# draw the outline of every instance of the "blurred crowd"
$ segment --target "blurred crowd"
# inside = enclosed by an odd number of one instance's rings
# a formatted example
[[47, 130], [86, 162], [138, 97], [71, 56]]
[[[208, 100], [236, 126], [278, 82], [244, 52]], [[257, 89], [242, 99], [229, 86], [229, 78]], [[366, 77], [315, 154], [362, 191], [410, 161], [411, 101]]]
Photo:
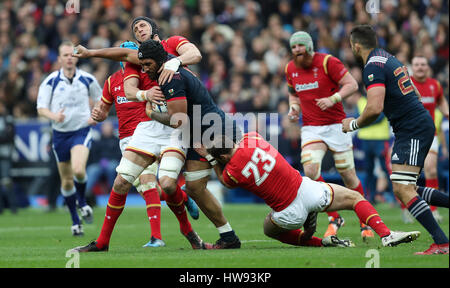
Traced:
[[[286, 112], [287, 91], [284, 75], [284, 67], [290, 59], [288, 40], [292, 33], [299, 30], [308, 31], [314, 39], [316, 51], [330, 53], [341, 59], [359, 82], [361, 73], [355, 62], [348, 41], [349, 32], [354, 24], [371, 24], [376, 27], [379, 37], [379, 44], [407, 64], [415, 53], [423, 53], [429, 60], [434, 76], [441, 81], [447, 98], [449, 84], [448, 1], [436, 0], [379, 0], [381, 14], [367, 14], [366, 1], [358, 0], [280, 0], [253, 1], [245, 0], [81, 0], [1, 0], [0, 7], [0, 102], [17, 119], [36, 117], [36, 99], [40, 83], [51, 71], [58, 69], [57, 48], [61, 41], [67, 39], [90, 48], [100, 48], [118, 46], [120, 42], [134, 39], [130, 33], [130, 22], [135, 16], [145, 15], [155, 19], [159, 25], [163, 39], [175, 35], [185, 36], [200, 48], [203, 58], [200, 64], [191, 67], [200, 77], [216, 100], [226, 112], [269, 111]], [[102, 86], [108, 75], [120, 67], [117, 63], [100, 59], [83, 60], [78, 63], [80, 67], [94, 74]], [[67, 9], [67, 4], [75, 4]]]

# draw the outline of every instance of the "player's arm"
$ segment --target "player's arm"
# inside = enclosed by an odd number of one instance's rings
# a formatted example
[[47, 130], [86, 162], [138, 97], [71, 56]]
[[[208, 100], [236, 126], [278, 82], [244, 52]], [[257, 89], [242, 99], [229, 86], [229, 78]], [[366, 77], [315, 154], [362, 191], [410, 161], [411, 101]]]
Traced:
[[333, 106], [337, 103], [350, 96], [358, 90], [358, 83], [348, 71], [339, 81], [338, 83], [341, 87], [339, 91], [328, 97], [321, 98], [316, 100], [316, 104], [321, 110], [325, 110]]
[[295, 90], [292, 89], [292, 91], [290, 86], [288, 86], [289, 92], [288, 91], [289, 99], [289, 110], [288, 117], [291, 122], [298, 122], [300, 116], [301, 110], [300, 101], [299, 97], [295, 94]]
[[442, 113], [444, 117], [449, 118], [449, 105], [447, 100], [446, 97], [442, 96], [443, 97], [438, 98], [437, 106], [438, 108]]
[[173, 58], [166, 62], [162, 68], [161, 67], [162, 71], [159, 77], [158, 82], [160, 85], [164, 85], [166, 82], [170, 82], [174, 74], [178, 69], [180, 65], [190, 65], [199, 63], [201, 61], [202, 57], [200, 50], [192, 43], [186, 43], [181, 45], [177, 48], [177, 52], [180, 56]]
[[189, 125], [189, 118], [187, 115], [187, 103], [186, 99], [178, 99], [173, 101], [167, 101], [167, 108], [168, 112], [164, 113], [156, 112], [151, 109], [151, 105], [147, 104], [146, 110], [147, 114], [150, 118], [159, 122], [165, 125], [170, 126], [173, 128], [178, 128], [185, 125]]
[[153, 102], [159, 104], [165, 100], [163, 95], [159, 86], [154, 86], [148, 90], [140, 90], [138, 87], [140, 82], [139, 78], [135, 77], [129, 77], [124, 80], [124, 90], [126, 98], [131, 101], [140, 102], [148, 101]]
[[134, 64], [139, 65], [139, 60], [137, 56], [137, 50], [130, 49], [126, 48], [114, 47], [109, 48], [93, 49], [88, 49], [81, 45], [77, 45], [74, 50], [73, 56], [79, 58], [90, 58], [95, 57], [124, 62], [129, 62]]
[[204, 146], [198, 143], [194, 144], [194, 146], [201, 146], [193, 149], [201, 156], [205, 158], [206, 158], [213, 168], [216, 174], [219, 181], [226, 187], [230, 189], [234, 188], [234, 187], [227, 183], [223, 176], [224, 172], [224, 170], [222, 166], [213, 156], [209, 154]]
[[347, 118], [342, 120], [343, 126], [343, 132], [350, 132], [369, 125], [375, 121], [383, 111], [384, 107], [384, 101], [386, 89], [384, 85], [378, 85], [371, 88], [367, 91], [367, 103], [365, 108], [361, 114], [358, 118]]
[[65, 117], [64, 113], [64, 109], [66, 108], [63, 108], [59, 111], [57, 113], [53, 113], [50, 109], [46, 108], [38, 108], [37, 111], [38, 115], [40, 116], [56, 122], [56, 123], [60, 123], [64, 122]]

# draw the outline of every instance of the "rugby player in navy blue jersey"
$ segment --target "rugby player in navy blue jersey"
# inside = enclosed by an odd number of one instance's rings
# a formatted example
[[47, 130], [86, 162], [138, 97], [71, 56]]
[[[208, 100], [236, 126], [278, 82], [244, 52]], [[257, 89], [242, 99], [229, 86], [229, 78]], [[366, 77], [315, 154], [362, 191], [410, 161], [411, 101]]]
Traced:
[[[421, 103], [419, 93], [410, 79], [406, 67], [393, 56], [386, 51], [377, 47], [377, 38], [376, 33], [370, 25], [361, 25], [352, 28], [350, 40], [351, 47], [357, 61], [364, 65], [363, 72], [363, 80], [367, 90], [367, 104], [364, 110], [357, 119], [347, 118], [342, 121], [344, 132], [350, 132], [369, 125], [377, 119], [378, 115], [382, 112], [386, 115], [393, 129], [395, 137], [391, 159], [392, 167], [392, 174], [390, 178], [393, 184], [393, 189], [396, 196], [408, 209], [417, 220], [432, 236], [434, 242], [427, 251], [415, 253], [420, 255], [441, 254], [448, 254], [449, 244], [448, 238], [436, 222], [428, 205], [417, 192], [422, 190], [416, 188], [416, 183], [424, 164], [425, 158], [432, 144], [435, 131], [434, 123], [430, 115]], [[429, 203], [438, 206], [448, 206], [448, 198], [444, 199], [435, 194], [435, 203]]]
[[[152, 110], [150, 102], [147, 106], [147, 115], [154, 120], [174, 128], [189, 128], [189, 133], [182, 134], [183, 138], [189, 135], [188, 149], [185, 166], [186, 193], [193, 198], [203, 212], [216, 227], [220, 235], [220, 239], [214, 244], [205, 244], [205, 249], [221, 249], [240, 248], [241, 242], [223, 214], [220, 204], [217, 200], [206, 188], [207, 182], [212, 171], [212, 167], [209, 161], [214, 159], [206, 159], [200, 156], [193, 148], [195, 142], [201, 142], [202, 135], [214, 125], [219, 128], [219, 133], [232, 133], [233, 140], [238, 141], [239, 133], [234, 122], [227, 118], [222, 110], [215, 104], [201, 81], [188, 69], [180, 66], [170, 82], [160, 86], [166, 100], [168, 113], [159, 113]], [[138, 57], [143, 70], [153, 80], [157, 80], [159, 76], [159, 71], [166, 61], [170, 61], [174, 56], [167, 53], [159, 42], [154, 40], [147, 40], [139, 46]], [[214, 118], [211, 124], [203, 124], [205, 116]], [[185, 124], [190, 123], [190, 125], [182, 126], [179, 121], [170, 121], [173, 115], [172, 120], [176, 118]]]

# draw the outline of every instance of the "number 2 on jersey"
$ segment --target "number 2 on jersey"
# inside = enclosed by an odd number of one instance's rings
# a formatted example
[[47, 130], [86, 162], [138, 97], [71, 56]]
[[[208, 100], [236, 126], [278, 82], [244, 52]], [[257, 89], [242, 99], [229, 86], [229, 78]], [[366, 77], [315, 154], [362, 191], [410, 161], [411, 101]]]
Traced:
[[[276, 162], [275, 158], [260, 148], [256, 148], [252, 156], [250, 161], [246, 164], [241, 173], [244, 177], [249, 178], [253, 174], [255, 181], [255, 185], [260, 186], [264, 182], [274, 167]], [[266, 172], [261, 176], [257, 165], [259, 162], [265, 163], [262, 168]]]
[[403, 95], [406, 95], [415, 90], [411, 84], [407, 87], [405, 87], [405, 83], [409, 81], [411, 82], [407, 69], [405, 66], [401, 66], [403, 67], [398, 67], [394, 72], [394, 74], [396, 77], [403, 73], [403, 75], [398, 81], [398, 85]]

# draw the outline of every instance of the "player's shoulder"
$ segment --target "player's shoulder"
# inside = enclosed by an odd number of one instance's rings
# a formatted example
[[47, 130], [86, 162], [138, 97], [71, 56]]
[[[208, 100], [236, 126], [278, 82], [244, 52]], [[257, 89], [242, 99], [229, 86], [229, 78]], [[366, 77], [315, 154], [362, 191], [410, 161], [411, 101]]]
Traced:
[[296, 68], [294, 61], [295, 60], [291, 60], [286, 64], [285, 68], [285, 72], [286, 74], [293, 70], [297, 69]]
[[386, 63], [391, 60], [395, 60], [395, 57], [394, 57], [384, 49], [383, 49], [378, 48], [373, 50], [372, 52], [369, 56], [366, 63], [365, 68], [377, 68], [375, 67], [381, 68], [381, 69], [385, 67]]

